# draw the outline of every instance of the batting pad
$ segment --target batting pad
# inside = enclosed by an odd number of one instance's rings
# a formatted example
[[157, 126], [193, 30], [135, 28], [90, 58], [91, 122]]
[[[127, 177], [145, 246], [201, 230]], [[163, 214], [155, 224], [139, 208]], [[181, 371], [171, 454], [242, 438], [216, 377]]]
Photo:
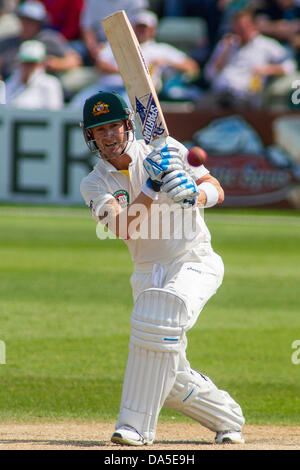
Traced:
[[184, 300], [172, 293], [163, 289], [147, 289], [138, 296], [133, 310], [131, 324], [132, 332], [130, 340], [129, 354], [125, 376], [119, 417], [117, 428], [123, 425], [130, 425], [143, 435], [146, 441], [153, 442], [157, 421], [160, 410], [174, 383], [178, 365], [184, 325], [186, 325], [188, 314]]
[[195, 420], [212, 431], [241, 430], [245, 421], [240, 407], [230, 396], [227, 392], [217, 388], [210, 378], [196, 371], [190, 370], [178, 372], [174, 385], [170, 393], [165, 402], [164, 406], [178, 411]]

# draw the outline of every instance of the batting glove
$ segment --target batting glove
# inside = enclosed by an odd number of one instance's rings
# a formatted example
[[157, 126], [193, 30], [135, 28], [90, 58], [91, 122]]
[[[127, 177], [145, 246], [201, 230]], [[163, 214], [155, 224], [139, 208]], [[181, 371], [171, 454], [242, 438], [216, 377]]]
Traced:
[[167, 195], [177, 203], [178, 203], [184, 208], [191, 207], [196, 204], [199, 191], [195, 182], [189, 174], [185, 171], [175, 170], [165, 175], [162, 179], [163, 183], [162, 190], [167, 193]]
[[155, 186], [159, 185], [160, 187], [162, 184], [162, 179], [165, 174], [175, 170], [183, 169], [183, 163], [178, 153], [178, 149], [167, 145], [160, 150], [155, 150], [150, 153], [144, 161], [143, 165], [148, 175], [151, 182], [155, 183]]
[[178, 148], [167, 145], [162, 148], [163, 149], [158, 150], [154, 150], [149, 154], [147, 158], [164, 168], [165, 172], [174, 171], [172, 170], [183, 168], [183, 163], [180, 157]]

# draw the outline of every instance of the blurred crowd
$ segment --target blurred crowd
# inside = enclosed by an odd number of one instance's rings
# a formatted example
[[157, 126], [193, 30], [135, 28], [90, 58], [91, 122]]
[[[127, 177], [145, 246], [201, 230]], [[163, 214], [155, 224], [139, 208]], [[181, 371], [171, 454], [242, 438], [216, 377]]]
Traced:
[[128, 99], [113, 55], [101, 25], [101, 19], [118, 10], [125, 10], [134, 28], [160, 99], [169, 102], [193, 102], [198, 108], [245, 109], [255, 108], [288, 109], [295, 107], [292, 102], [293, 84], [300, 79], [300, 0], [113, 0], [0, 0], [0, 80], [5, 83], [6, 103], [10, 106], [32, 109], [81, 109], [86, 98], [99, 90], [118, 92]]

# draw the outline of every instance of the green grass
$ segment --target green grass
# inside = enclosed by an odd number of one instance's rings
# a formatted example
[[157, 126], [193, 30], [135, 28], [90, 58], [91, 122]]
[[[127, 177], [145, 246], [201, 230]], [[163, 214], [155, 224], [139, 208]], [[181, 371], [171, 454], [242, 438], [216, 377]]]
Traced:
[[[6, 365], [0, 365], [0, 421], [63, 420], [109, 420], [117, 417], [127, 356], [132, 299], [129, 283], [132, 265], [126, 246], [119, 240], [97, 240], [96, 227], [86, 208], [61, 208], [0, 206], [0, 339], [6, 343]], [[299, 293], [300, 277], [300, 218], [298, 212], [209, 210], [205, 217], [212, 236], [214, 249], [222, 255], [225, 265], [225, 279], [218, 292], [204, 308], [195, 327], [188, 334], [188, 357], [193, 367], [209, 375], [219, 387], [228, 391], [241, 404], [248, 423], [267, 424], [299, 424], [300, 404], [300, 366], [292, 363], [292, 342], [300, 337]], [[186, 419], [170, 410], [163, 410], [161, 420]]]

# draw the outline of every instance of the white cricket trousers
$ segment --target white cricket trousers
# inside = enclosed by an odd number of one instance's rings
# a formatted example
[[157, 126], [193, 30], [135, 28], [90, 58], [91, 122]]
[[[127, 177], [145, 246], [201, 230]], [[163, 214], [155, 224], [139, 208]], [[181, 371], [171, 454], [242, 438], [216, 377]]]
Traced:
[[[213, 431], [240, 430], [245, 422], [240, 406], [232, 399], [228, 393], [217, 388], [210, 378], [191, 368], [186, 356], [187, 341], [185, 333], [192, 328], [205, 304], [216, 292], [222, 282], [224, 273], [224, 267], [221, 257], [214, 252], [210, 245], [198, 247], [186, 254], [179, 257], [169, 264], [155, 264], [152, 273], [144, 273], [135, 271], [131, 277], [131, 283], [134, 300], [145, 290], [151, 288], [164, 289], [175, 294], [185, 301], [188, 313], [186, 325], [184, 325], [184, 335], [180, 348], [175, 374], [175, 380], [170, 391], [162, 406], [177, 410], [197, 421], [206, 427]], [[144, 433], [149, 440], [153, 439], [155, 435], [155, 423], [149, 432]], [[122, 419], [123, 414], [121, 413], [118, 425], [125, 424]]]

